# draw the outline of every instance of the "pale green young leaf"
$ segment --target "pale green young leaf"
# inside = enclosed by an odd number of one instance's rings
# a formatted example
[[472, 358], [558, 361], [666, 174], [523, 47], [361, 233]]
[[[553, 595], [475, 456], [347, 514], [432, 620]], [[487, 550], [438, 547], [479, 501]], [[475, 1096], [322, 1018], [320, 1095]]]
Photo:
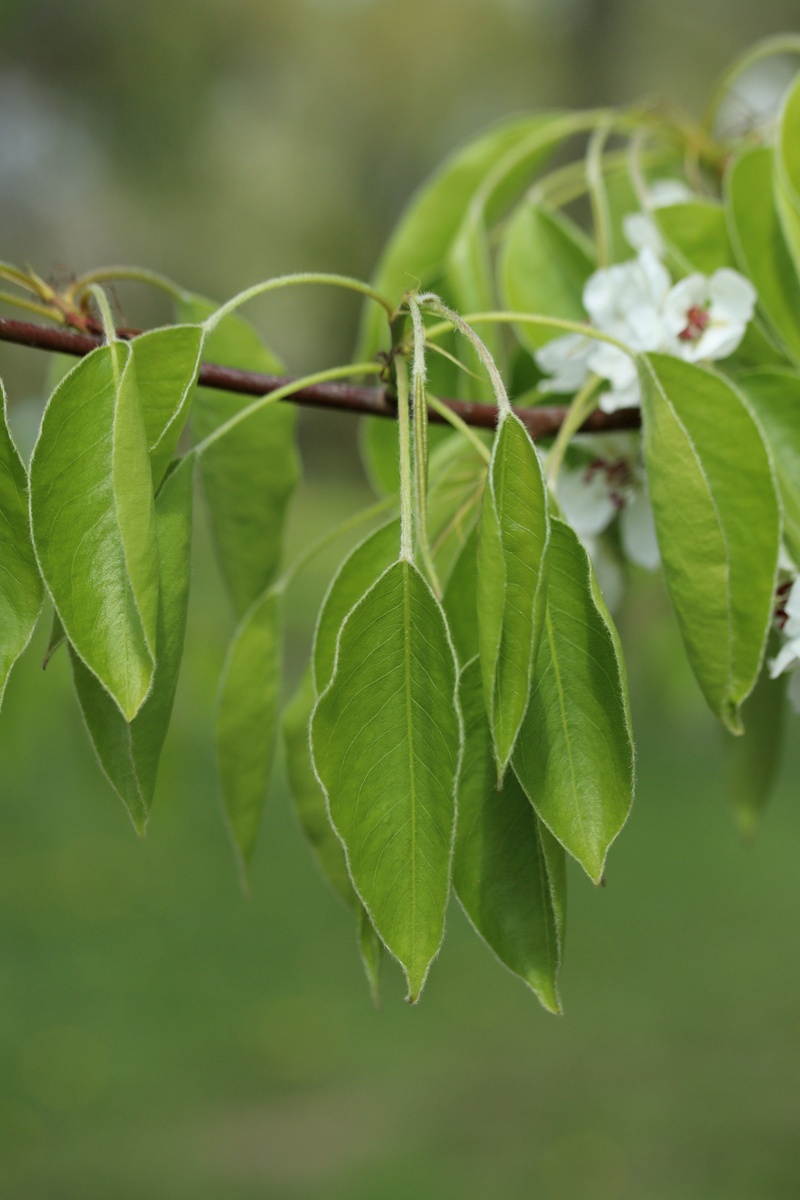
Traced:
[[[212, 444], [201, 457], [201, 471], [220, 568], [237, 613], [241, 617], [274, 580], [281, 560], [286, 510], [300, 475], [295, 438], [296, 407], [285, 403], [267, 407]], [[203, 352], [205, 359], [223, 365], [264, 373], [279, 373], [281, 365], [248, 322], [235, 313], [225, 317], [207, 337]], [[249, 397], [200, 387], [192, 404], [191, 427], [197, 438], [203, 439], [253, 400]], [[184, 295], [178, 309], [183, 321], [200, 322], [219, 307], [203, 297]]]
[[783, 517], [783, 536], [792, 559], [800, 565], [800, 375], [789, 370], [773, 368], [745, 373], [738, 381], [738, 385], [745, 394], [764, 434], [774, 462]]
[[479, 654], [477, 603], [478, 559], [478, 532], [476, 526], [464, 544], [452, 570], [443, 595], [442, 604], [458, 660], [462, 667]]
[[262, 818], [273, 763], [279, 710], [284, 595], [281, 587], [268, 589], [251, 607], [239, 623], [230, 645], [220, 681], [215, 730], [216, 752], [224, 807], [229, 827], [245, 878], [248, 873]]
[[775, 187], [776, 202], [786, 240], [794, 262], [796, 276], [800, 279], [800, 76], [788, 92], [782, 111], [778, 133], [775, 163], [776, 172]]
[[408, 982], [409, 1000], [416, 1001], [443, 937], [445, 912], [450, 889], [455, 816], [455, 791], [461, 744], [454, 655], [441, 608], [418, 570], [402, 559], [388, 569], [349, 614], [339, 635], [335, 673], [312, 714], [312, 751], [317, 774], [326, 794], [332, 821], [345, 847], [351, 878], [384, 944], [403, 966]]
[[159, 582], [158, 553], [150, 464], [140, 398], [128, 345], [120, 343], [99, 348], [80, 362], [58, 385], [46, 408], [30, 468], [30, 504], [33, 539], [42, 573], [64, 628], [75, 651], [113, 697], [126, 720], [132, 720], [149, 691], [154, 669]]
[[[737, 823], [744, 837], [753, 837], [762, 815], [772, 795], [780, 762], [784, 739], [787, 702], [786, 697], [787, 675], [772, 680], [765, 665], [753, 691], [743, 706], [742, 714], [746, 730], [745, 736], [731, 741], [728, 745], [728, 784]], [[778, 637], [772, 636], [770, 650], [777, 653]]]
[[173, 326], [152, 330], [134, 339], [131, 345], [133, 364], [139, 391], [152, 468], [154, 487], [158, 487], [172, 459], [187, 417], [193, 389], [201, 363], [204, 335], [202, 325]]
[[507, 767], [530, 697], [534, 663], [544, 615], [546, 584], [546, 555], [549, 538], [549, 523], [547, 493], [538, 455], [524, 425], [512, 414], [502, 418], [494, 444], [488, 482], [483, 498], [478, 551], [478, 632], [485, 697], [500, 778]]
[[742, 152], [729, 170], [726, 185], [726, 208], [731, 236], [740, 266], [756, 287], [761, 311], [784, 347], [794, 361], [800, 361], [800, 286], [790, 257], [776, 208], [773, 187], [773, 150], [767, 146]]
[[588, 556], [574, 531], [561, 520], [552, 520], [545, 623], [537, 658], [532, 696], [514, 752], [513, 769], [540, 819], [596, 883], [601, 880], [608, 850], [627, 819], [633, 799], [633, 747], [624, 663], [618, 636], [599, 589]]
[[[505, 306], [512, 311], [543, 314], [578, 321], [586, 320], [582, 299], [584, 285], [596, 266], [591, 244], [579, 228], [560, 213], [551, 213], [530, 202], [522, 202], [510, 220], [502, 245], [499, 268]], [[520, 341], [532, 351], [559, 334], [523, 324], [517, 331]]]
[[314, 771], [309, 740], [309, 725], [316, 697], [310, 666], [304, 674], [297, 691], [285, 708], [282, 723], [285, 759], [289, 788], [295, 812], [321, 874], [336, 895], [355, 916], [358, 945], [374, 1001], [378, 1003], [382, 945], [350, 881], [343, 845], [330, 822], [324, 794]]
[[312, 659], [313, 679], [318, 695], [328, 686], [334, 670], [337, 641], [342, 624], [350, 611], [372, 585], [396, 559], [400, 535], [399, 521], [395, 519], [375, 530], [350, 552], [331, 581], [320, 610], [315, 631]]
[[653, 354], [641, 359], [644, 426], [644, 451], [660, 549], [668, 588], [692, 669], [711, 708], [732, 732], [741, 732], [740, 705], [753, 688], [761, 666], [771, 616], [780, 536], [780, 514], [769, 456], [757, 424], [742, 395], [723, 376], [671, 356]]
[[160, 756], [170, 720], [182, 657], [189, 597], [193, 486], [193, 460], [187, 457], [166, 477], [155, 503], [160, 572], [159, 606], [156, 665], [150, 692], [133, 720], [127, 723], [108, 693], [70, 647], [70, 653], [75, 687], [85, 723], [104, 773], [126, 807], [137, 830], [143, 834], [151, 810]]
[[[561, 950], [557, 918], [551, 889], [554, 883], [564, 885], [564, 871], [552, 881], [541, 837], [552, 837], [542, 826], [512, 770], [507, 773], [499, 792], [492, 743], [484, 706], [480, 666], [476, 659], [461, 672], [459, 692], [464, 729], [464, 753], [459, 781], [457, 834], [454, 864], [454, 886], [460, 902], [474, 927], [501, 961], [528, 984], [548, 1011], [561, 1012], [558, 981]], [[565, 892], [559, 896], [559, 911], [565, 910]], [[557, 845], [552, 852], [563, 857], [563, 849]]]
[[5, 390], [0, 382], [0, 704], [11, 669], [31, 638], [42, 605], [43, 587], [31, 540], [28, 513], [27, 474], [8, 427]]

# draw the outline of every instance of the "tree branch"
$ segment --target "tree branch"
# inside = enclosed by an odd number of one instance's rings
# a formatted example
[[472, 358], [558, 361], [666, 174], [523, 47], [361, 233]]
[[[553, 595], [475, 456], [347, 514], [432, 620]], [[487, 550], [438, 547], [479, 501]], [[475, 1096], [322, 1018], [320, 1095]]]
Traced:
[[[305, 387], [285, 399], [289, 402], [305, 406], [334, 409], [369, 415], [396, 418], [396, 405], [386, 388], [329, 383]], [[0, 317], [0, 340], [80, 357], [86, 355], [103, 343], [102, 337], [61, 328], [54, 328]], [[292, 382], [292, 378], [244, 371], [204, 362], [199, 372], [199, 383], [207, 387], [254, 396], [266, 395]], [[513, 409], [534, 439], [553, 437], [559, 431], [568, 409], [561, 406], [537, 406]], [[640, 428], [641, 418], [639, 409], [625, 409], [609, 414], [595, 410], [581, 427], [581, 431], [597, 433]], [[497, 411], [494, 406], [452, 399], [442, 399], [442, 403], [469, 425], [492, 430], [496, 425]], [[429, 421], [441, 423], [446, 419], [430, 409]], [[132, 330], [122, 336], [136, 336]]]

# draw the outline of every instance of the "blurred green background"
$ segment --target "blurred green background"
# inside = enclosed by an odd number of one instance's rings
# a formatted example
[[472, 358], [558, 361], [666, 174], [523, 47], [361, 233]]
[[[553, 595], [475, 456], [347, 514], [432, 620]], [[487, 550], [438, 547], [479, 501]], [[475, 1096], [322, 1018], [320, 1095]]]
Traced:
[[[600, 891], [573, 875], [564, 984], [566, 1017], [555, 1020], [479, 944], [454, 906], [445, 945], [418, 1010], [404, 1006], [399, 971], [386, 969], [384, 1011], [372, 1011], [348, 919], [320, 882], [289, 810], [280, 771], [275, 777], [250, 900], [242, 899], [219, 813], [210, 742], [214, 686], [232, 624], [200, 522], [187, 656], [149, 837], [140, 844], [97, 769], [71, 698], [64, 654], [41, 675], [44, 627], [10, 683], [0, 729], [0, 1195], [15, 1200], [269, 1200], [526, 1197], [565, 1200], [792, 1200], [800, 1193], [800, 898], [797, 719], [790, 722], [780, 786], [754, 846], [741, 846], [728, 811], [725, 746], [690, 681], [658, 581], [638, 580], [619, 618], [630, 661], [639, 756], [638, 800]], [[0, 12], [0, 256], [59, 278], [112, 260], [150, 266], [219, 298], [278, 271], [313, 268], [367, 275], [408, 194], [450, 148], [496, 118], [529, 107], [622, 102], [643, 95], [666, 94], [698, 112], [714, 75], [751, 40], [792, 26], [797, 1], [519, 0], [140, 0], [135, 6], [100, 0], [3, 0]], [[303, 542], [366, 500], [351, 418], [304, 413], [301, 425], [306, 477], [292, 517], [292, 539]], [[358, 312], [349, 299], [314, 291], [255, 310], [272, 344], [297, 371], [349, 355]], [[292, 595], [287, 675], [298, 678], [317, 606], [336, 557], [329, 555], [304, 576]], [[44, 356], [3, 346], [0, 366], [21, 420], [41, 402]], [[130, 324], [162, 319], [160, 301], [120, 287], [117, 300]]]

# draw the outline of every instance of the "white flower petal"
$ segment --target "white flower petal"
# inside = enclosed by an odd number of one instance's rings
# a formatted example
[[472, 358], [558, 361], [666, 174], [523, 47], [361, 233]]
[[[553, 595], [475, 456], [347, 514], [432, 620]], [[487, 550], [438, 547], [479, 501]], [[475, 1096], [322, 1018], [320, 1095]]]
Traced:
[[785, 571], [793, 575], [797, 575], [798, 571], [797, 566], [792, 559], [784, 543], [780, 544], [778, 565], [780, 570]]
[[597, 343], [588, 361], [590, 369], [596, 374], [606, 379], [616, 388], [627, 388], [636, 378], [636, 367], [631, 356], [614, 346], [607, 343]]
[[795, 712], [800, 713], [800, 669], [796, 669], [791, 672], [787, 693], [788, 698]]
[[657, 541], [653, 511], [647, 493], [638, 490], [622, 511], [620, 518], [620, 530], [622, 545], [627, 557], [633, 562], [649, 570], [655, 570], [660, 562], [660, 554]]
[[599, 534], [608, 526], [618, 510], [610, 495], [603, 470], [562, 468], [557, 477], [556, 492], [559, 503], [567, 520], [581, 537]]
[[628, 244], [638, 253], [648, 248], [658, 255], [663, 255], [666, 248], [660, 233], [654, 221], [648, 214], [640, 212], [626, 214], [623, 218], [623, 233]]
[[708, 291], [711, 302], [710, 310], [712, 321], [739, 323], [746, 325], [753, 317], [757, 295], [755, 289], [748, 279], [733, 269], [724, 268], [715, 272], [709, 280]]
[[656, 307], [660, 306], [671, 287], [671, 280], [668, 270], [653, 251], [649, 248], [645, 248], [638, 256], [638, 263], [641, 274], [642, 289], [646, 295]]
[[741, 342], [746, 328], [743, 323], [730, 322], [717, 324], [712, 323], [695, 343], [689, 342], [683, 343], [687, 352], [685, 356], [689, 361], [712, 360], [724, 359], [734, 352]]
[[575, 392], [583, 385], [589, 374], [588, 358], [594, 348], [594, 341], [579, 334], [571, 334], [555, 339], [547, 343], [536, 352], [535, 358], [539, 369], [554, 378], [541, 382], [540, 389], [545, 392]]
[[787, 598], [784, 609], [790, 621], [800, 621], [800, 579], [795, 579]]
[[784, 644], [775, 658], [769, 662], [769, 669], [770, 677], [774, 679], [784, 672], [793, 667], [795, 663], [800, 664], [800, 637]]
[[624, 574], [617, 559], [609, 550], [603, 538], [586, 538], [582, 541], [591, 559], [599, 587], [609, 610], [612, 614], [617, 610], [624, 596], [625, 584]]
[[586, 282], [583, 293], [583, 305], [595, 325], [602, 329], [617, 317], [617, 303], [620, 292], [626, 285], [628, 273], [626, 264], [618, 264], [612, 267], [599, 269]]
[[665, 178], [651, 182], [649, 190], [649, 200], [652, 208], [661, 208], [687, 202], [693, 200], [693, 194], [690, 188], [681, 180]]
[[606, 413], [612, 413], [622, 409], [639, 407], [641, 403], [641, 392], [638, 378], [635, 378], [629, 386], [619, 389], [613, 388], [609, 391], [601, 393], [598, 402], [599, 409]]
[[700, 274], [692, 274], [680, 281], [671, 288], [665, 298], [662, 310], [663, 321], [667, 332], [677, 339], [686, 328], [689, 320], [688, 313], [693, 308], [705, 308], [708, 300], [706, 278]]

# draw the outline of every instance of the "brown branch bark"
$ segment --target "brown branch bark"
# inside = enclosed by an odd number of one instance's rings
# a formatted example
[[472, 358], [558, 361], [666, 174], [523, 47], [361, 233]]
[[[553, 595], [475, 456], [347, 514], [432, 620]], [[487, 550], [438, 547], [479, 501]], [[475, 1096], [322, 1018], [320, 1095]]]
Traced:
[[[396, 418], [396, 408], [388, 389], [327, 382], [303, 388], [285, 399], [289, 402], [305, 406], [335, 409], [359, 414]], [[102, 337], [62, 328], [56, 328], [0, 317], [0, 340], [76, 356], [84, 356], [103, 343]], [[199, 383], [207, 387], [254, 396], [269, 394], [292, 382], [293, 378], [244, 371], [205, 362], [200, 368]], [[561, 406], [537, 406], [513, 409], [535, 440], [555, 436], [568, 410]], [[641, 421], [639, 409], [626, 409], [610, 414], [595, 411], [581, 427], [582, 431], [595, 433], [638, 428]], [[494, 406], [453, 399], [441, 399], [443, 403], [470, 426], [492, 429], [496, 424], [497, 410]], [[446, 419], [430, 410], [429, 421], [443, 423]]]

